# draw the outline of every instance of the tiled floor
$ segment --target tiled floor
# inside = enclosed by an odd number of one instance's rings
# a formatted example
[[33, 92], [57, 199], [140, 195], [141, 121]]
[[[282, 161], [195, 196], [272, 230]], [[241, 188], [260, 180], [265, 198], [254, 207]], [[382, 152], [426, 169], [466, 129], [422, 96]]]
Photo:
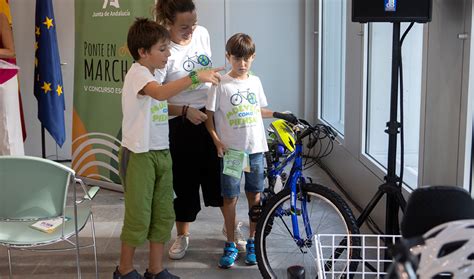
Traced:
[[[213, 208], [203, 208], [196, 221], [191, 228], [190, 247], [184, 259], [175, 262], [165, 257], [164, 264], [169, 270], [182, 278], [261, 278], [257, 266], [249, 267], [244, 264], [242, 257], [235, 266], [229, 270], [222, 270], [217, 267], [218, 260], [221, 255], [224, 238], [221, 231], [222, 229], [223, 219], [219, 209]], [[95, 198], [93, 207], [96, 229], [99, 269], [99, 278], [112, 278], [112, 273], [118, 263], [120, 247], [119, 235], [120, 235], [123, 217], [123, 206], [122, 193], [102, 189]], [[13, 251], [13, 270], [14, 278], [35, 278], [39, 279], [74, 278], [76, 273], [74, 252], [49, 253], [38, 253], [23, 251]], [[82, 278], [94, 278], [93, 255], [91, 249], [81, 251], [81, 263], [83, 274]], [[143, 272], [147, 266], [147, 246], [139, 248], [136, 253], [135, 264], [138, 271]], [[334, 186], [325, 173], [315, 167], [308, 171], [308, 175], [312, 177], [315, 182], [330, 186]], [[0, 278], [8, 278], [8, 266], [6, 249], [0, 246]], [[244, 221], [248, 226], [246, 200], [243, 194], [238, 205], [238, 219]], [[81, 234], [81, 241], [90, 241], [90, 232], [87, 226]]]

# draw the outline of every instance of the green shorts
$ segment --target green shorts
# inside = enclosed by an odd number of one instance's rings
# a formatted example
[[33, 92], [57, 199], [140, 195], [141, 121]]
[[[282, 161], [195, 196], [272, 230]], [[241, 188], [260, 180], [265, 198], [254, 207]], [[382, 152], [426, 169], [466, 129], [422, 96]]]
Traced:
[[122, 241], [134, 247], [140, 246], [147, 240], [159, 243], [164, 243], [170, 240], [171, 236], [171, 232], [175, 219], [175, 215], [173, 207], [172, 168], [172, 162], [169, 150], [154, 150], [143, 153], [134, 153], [122, 147], [119, 154], [121, 178], [124, 186], [125, 208], [124, 224], [122, 229], [121, 238]]

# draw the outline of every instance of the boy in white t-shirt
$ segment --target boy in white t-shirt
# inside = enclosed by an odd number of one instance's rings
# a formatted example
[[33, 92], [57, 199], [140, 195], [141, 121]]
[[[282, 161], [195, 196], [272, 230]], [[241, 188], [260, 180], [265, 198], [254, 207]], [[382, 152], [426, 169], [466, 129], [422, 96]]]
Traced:
[[[264, 178], [264, 152], [268, 151], [266, 137], [262, 117], [275, 117], [278, 113], [265, 109], [267, 102], [259, 77], [248, 74], [255, 57], [255, 45], [249, 35], [237, 33], [228, 40], [226, 46], [226, 57], [232, 66], [232, 70], [221, 78], [221, 82], [210, 89], [206, 106], [208, 118], [206, 125], [217, 149], [218, 154], [221, 158], [229, 148], [249, 154], [250, 172], [245, 172], [245, 188], [249, 209], [260, 204], [260, 194], [263, 190]], [[224, 199], [223, 211], [227, 236], [224, 253], [219, 262], [219, 267], [228, 268], [233, 265], [238, 255], [238, 251], [234, 242], [234, 230], [236, 214], [236, 205], [240, 192], [240, 179], [221, 173], [221, 193]], [[256, 265], [256, 259], [254, 241], [256, 223], [249, 219], [250, 227], [250, 234], [247, 242], [245, 263], [249, 265]]]
[[192, 85], [204, 82], [218, 83], [220, 79], [219, 71], [223, 69], [211, 69], [197, 73], [193, 72], [186, 76], [164, 85], [158, 83], [153, 74], [156, 69], [164, 68], [170, 55], [169, 47], [170, 39], [169, 32], [156, 22], [145, 19], [137, 19], [129, 29], [127, 43], [129, 50], [135, 61], [127, 73], [124, 81], [122, 93], [122, 145], [119, 156], [121, 178], [123, 183], [125, 200], [125, 214], [121, 237], [121, 250], [120, 263], [113, 275], [113, 279], [143, 278], [133, 267], [133, 258], [136, 247], [141, 245], [148, 239], [150, 244], [149, 267], [145, 273], [144, 278], [180, 278], [163, 269], [162, 262], [164, 243], [169, 241], [175, 217], [173, 208], [172, 165], [169, 149], [168, 128], [168, 108], [166, 100]]

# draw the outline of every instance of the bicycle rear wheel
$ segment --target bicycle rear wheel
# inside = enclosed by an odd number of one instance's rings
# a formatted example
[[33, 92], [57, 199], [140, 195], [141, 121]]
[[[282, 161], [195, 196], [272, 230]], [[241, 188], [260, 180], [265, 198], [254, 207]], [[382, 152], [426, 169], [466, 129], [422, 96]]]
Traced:
[[[333, 191], [321, 185], [315, 184], [305, 184], [299, 192], [296, 211], [298, 215], [298, 225], [301, 237], [305, 244], [298, 246], [293, 236], [290, 207], [290, 189], [287, 188], [281, 191], [269, 200], [257, 224], [256, 231], [256, 251], [259, 270], [264, 278], [287, 278], [287, 268], [294, 265], [299, 265], [305, 268], [305, 278], [316, 278], [318, 273], [316, 247], [314, 240], [314, 234], [358, 234], [359, 230], [352, 211], [341, 197]], [[303, 200], [305, 200], [309, 223], [313, 234], [307, 237], [301, 213]], [[347, 267], [349, 260], [326, 263], [326, 270], [332, 269], [343, 270]], [[346, 259], [354, 256], [354, 250], [340, 249], [337, 253], [337, 258]], [[336, 243], [344, 243], [345, 237], [335, 239]], [[354, 238], [351, 238], [351, 247], [355, 245]], [[331, 257], [331, 253], [322, 257], [327, 259]], [[351, 270], [358, 267], [350, 265]]]

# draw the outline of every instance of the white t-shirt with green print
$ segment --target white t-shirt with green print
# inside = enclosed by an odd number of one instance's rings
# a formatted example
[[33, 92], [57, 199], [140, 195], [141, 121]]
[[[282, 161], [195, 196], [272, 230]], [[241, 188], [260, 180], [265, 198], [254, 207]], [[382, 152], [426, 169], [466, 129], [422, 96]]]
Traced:
[[[183, 46], [172, 42], [170, 44], [170, 49], [171, 55], [168, 59], [166, 67], [155, 71], [156, 78], [159, 82], [164, 84], [179, 79], [188, 75], [192, 71], [198, 71], [212, 67], [211, 55], [210, 38], [207, 29], [201, 26], [197, 26], [193, 33], [191, 42], [187, 45]], [[189, 105], [195, 108], [202, 108], [205, 106], [207, 98], [207, 92], [211, 84], [209, 82], [197, 85], [193, 85], [188, 88], [177, 95], [172, 97], [168, 100], [169, 104], [178, 105]]]
[[267, 102], [261, 82], [258, 77], [251, 75], [246, 80], [238, 80], [233, 78], [226, 74], [222, 78], [220, 83], [209, 90], [206, 109], [214, 112], [214, 118], [216, 131], [220, 139], [227, 147], [247, 152], [249, 154], [264, 152], [268, 150], [264, 126], [260, 109], [267, 106]]
[[125, 78], [122, 93], [122, 110], [123, 114], [122, 127], [122, 146], [123, 146], [135, 153], [140, 153], [147, 152], [151, 150], [158, 150], [169, 149], [168, 105], [166, 101], [159, 101], [149, 96], [137, 94], [150, 82], [156, 82], [154, 75], [145, 67], [137, 63], [133, 63]]

